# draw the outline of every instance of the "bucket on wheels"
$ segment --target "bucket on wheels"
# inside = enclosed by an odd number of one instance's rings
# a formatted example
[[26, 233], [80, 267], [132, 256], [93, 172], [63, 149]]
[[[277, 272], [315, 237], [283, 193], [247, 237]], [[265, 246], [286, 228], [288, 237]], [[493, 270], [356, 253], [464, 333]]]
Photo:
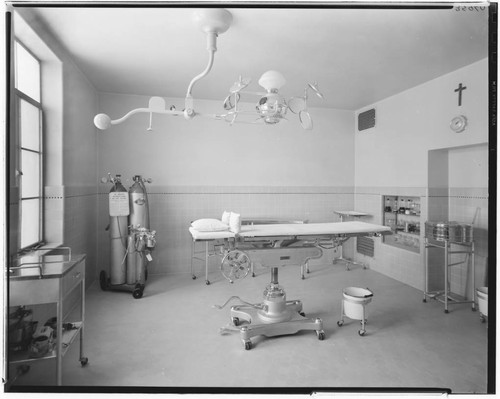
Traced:
[[364, 336], [366, 332], [365, 327], [366, 322], [367, 322], [365, 306], [372, 301], [373, 296], [373, 292], [367, 288], [351, 287], [343, 288], [343, 294], [341, 320], [336, 323], [340, 328], [344, 323], [344, 316], [354, 320], [360, 320], [362, 325], [362, 329], [358, 331], [360, 336]]
[[480, 287], [476, 289], [476, 292], [478, 300], [479, 312], [481, 322], [485, 323], [487, 316], [488, 318], [488, 287]]

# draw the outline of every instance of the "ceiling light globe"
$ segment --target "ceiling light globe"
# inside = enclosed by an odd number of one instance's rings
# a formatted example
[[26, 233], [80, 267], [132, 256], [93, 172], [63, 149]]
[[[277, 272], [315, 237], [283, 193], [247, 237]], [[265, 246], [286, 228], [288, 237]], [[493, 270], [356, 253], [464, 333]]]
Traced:
[[105, 130], [108, 129], [111, 125], [111, 118], [107, 115], [102, 113], [95, 116], [94, 121], [95, 126], [101, 130]]
[[274, 90], [279, 90], [287, 82], [283, 75], [279, 71], [271, 70], [264, 73], [261, 77], [258, 82], [260, 86], [264, 87], [268, 91]]
[[256, 108], [259, 113], [263, 118], [266, 124], [276, 124], [283, 118], [286, 113], [287, 109], [287, 105], [285, 99], [277, 93], [270, 93], [263, 97], [262, 97], [256, 107]]

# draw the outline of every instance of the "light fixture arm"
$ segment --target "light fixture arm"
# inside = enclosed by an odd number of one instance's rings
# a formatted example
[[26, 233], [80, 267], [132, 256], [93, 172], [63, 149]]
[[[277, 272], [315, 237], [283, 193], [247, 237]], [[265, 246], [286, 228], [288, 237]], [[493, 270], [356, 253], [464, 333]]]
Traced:
[[133, 110], [132, 110], [127, 113], [123, 117], [116, 120], [112, 120], [111, 123], [112, 125], [119, 124], [123, 122], [131, 116], [138, 113], [154, 113], [161, 114], [176, 115], [180, 115], [184, 114], [180, 111], [161, 110], [157, 110], [150, 108], [138, 108]]
[[192, 94], [192, 90], [195, 83], [207, 75], [210, 71], [213, 65], [215, 54], [217, 50], [217, 38], [219, 33], [224, 33], [229, 27], [232, 21], [232, 14], [226, 10], [209, 9], [207, 10], [201, 10], [195, 14], [195, 18], [201, 30], [207, 34], [207, 50], [209, 53], [209, 58], [207, 66], [204, 71], [192, 79], [188, 87], [185, 100], [185, 106], [184, 115], [186, 119], [192, 119], [196, 114], [194, 110], [194, 102]]
[[192, 97], [192, 89], [195, 83], [199, 80], [206, 76], [210, 71], [213, 65], [215, 53], [217, 49], [216, 46], [216, 42], [217, 34], [214, 32], [207, 32], [207, 49], [209, 53], [209, 59], [208, 64], [204, 71], [192, 79], [188, 87], [186, 97]]
[[209, 58], [208, 63], [204, 71], [192, 79], [188, 87], [185, 100], [185, 110], [184, 115], [186, 119], [191, 119], [195, 116], [194, 107], [194, 102], [192, 94], [192, 90], [196, 82], [200, 80], [208, 74], [213, 66], [216, 49], [216, 40], [217, 34], [214, 32], [207, 32], [207, 49], [209, 53]]
[[222, 116], [214, 114], [198, 114], [194, 111], [192, 91], [194, 84], [208, 74], [213, 66], [215, 53], [217, 50], [216, 43], [218, 35], [225, 32], [230, 26], [232, 21], [232, 16], [229, 11], [222, 9], [206, 9], [195, 12], [195, 19], [202, 31], [206, 33], [207, 37], [207, 49], [209, 53], [209, 58], [208, 63], [204, 71], [193, 78], [189, 84], [185, 100], [185, 108], [183, 112], [165, 109], [165, 103], [163, 99], [159, 97], [151, 97], [148, 108], [138, 108], [130, 111], [119, 119], [113, 120], [107, 115], [102, 113], [95, 116], [94, 121], [95, 126], [101, 130], [108, 129], [111, 125], [115, 125], [123, 122], [136, 113], [150, 113], [150, 127], [146, 130], [152, 130], [151, 126], [152, 114], [182, 115], [187, 119], [191, 119], [196, 115], [208, 117], [215, 119], [222, 119]]

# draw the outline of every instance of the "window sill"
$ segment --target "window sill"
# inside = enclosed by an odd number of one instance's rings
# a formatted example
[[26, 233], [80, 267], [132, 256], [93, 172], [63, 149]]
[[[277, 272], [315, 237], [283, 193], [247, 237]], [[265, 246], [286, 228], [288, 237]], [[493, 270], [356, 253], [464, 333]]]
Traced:
[[70, 260], [71, 258], [71, 248], [62, 246], [62, 243], [58, 243], [54, 242], [55, 243], [47, 243], [38, 248], [31, 251], [25, 253], [19, 254], [12, 259], [12, 264], [16, 264], [22, 263], [22, 260], [27, 257], [40, 257], [49, 254], [54, 251], [61, 251], [65, 250], [68, 254]]

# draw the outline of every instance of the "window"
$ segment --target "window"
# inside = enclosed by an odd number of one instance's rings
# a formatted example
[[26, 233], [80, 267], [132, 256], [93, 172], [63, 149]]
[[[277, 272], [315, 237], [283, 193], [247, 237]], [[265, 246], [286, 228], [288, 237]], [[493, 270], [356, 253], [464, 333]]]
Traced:
[[15, 88], [14, 92], [16, 103], [16, 113], [17, 167], [19, 179], [19, 227], [20, 231], [19, 238], [19, 249], [35, 246], [43, 241], [43, 146], [40, 65], [40, 61], [17, 40], [14, 47], [15, 79]]

